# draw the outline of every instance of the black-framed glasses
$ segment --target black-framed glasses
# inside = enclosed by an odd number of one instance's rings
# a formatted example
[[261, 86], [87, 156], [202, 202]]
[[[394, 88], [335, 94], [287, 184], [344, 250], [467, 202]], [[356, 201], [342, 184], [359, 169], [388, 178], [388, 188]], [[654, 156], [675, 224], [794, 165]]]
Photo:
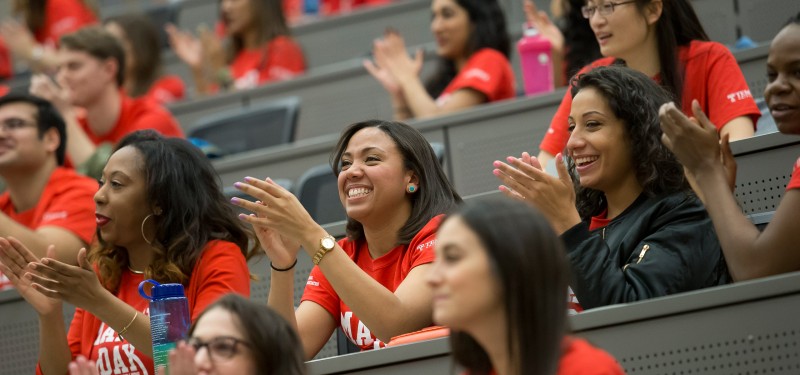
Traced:
[[601, 16], [608, 16], [614, 12], [616, 6], [628, 4], [636, 2], [636, 0], [629, 0], [631, 1], [615, 2], [606, 2], [601, 5], [597, 6], [585, 6], [581, 7], [581, 13], [584, 18], [589, 19], [595, 14], [595, 11], [598, 11]]
[[8, 118], [1, 122], [0, 123], [0, 128], [5, 131], [10, 132], [14, 131], [30, 126], [36, 126], [35, 122], [28, 121], [20, 118], [12, 117], [13, 118]]
[[208, 350], [210, 357], [214, 360], [220, 359], [225, 360], [232, 358], [240, 351], [238, 347], [240, 345], [247, 347], [251, 346], [248, 342], [229, 336], [217, 336], [207, 341], [203, 341], [194, 337], [188, 339], [187, 343], [192, 346], [195, 350], [197, 352], [204, 347]]

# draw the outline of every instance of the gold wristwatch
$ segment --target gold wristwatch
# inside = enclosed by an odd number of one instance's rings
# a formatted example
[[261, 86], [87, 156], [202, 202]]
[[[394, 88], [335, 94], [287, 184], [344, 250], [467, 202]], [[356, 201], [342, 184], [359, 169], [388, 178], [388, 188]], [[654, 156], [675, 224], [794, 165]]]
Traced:
[[312, 262], [316, 265], [320, 264], [319, 263], [326, 254], [333, 250], [336, 244], [335, 237], [328, 235], [320, 239], [320, 244], [319, 249], [316, 253], [312, 259]]

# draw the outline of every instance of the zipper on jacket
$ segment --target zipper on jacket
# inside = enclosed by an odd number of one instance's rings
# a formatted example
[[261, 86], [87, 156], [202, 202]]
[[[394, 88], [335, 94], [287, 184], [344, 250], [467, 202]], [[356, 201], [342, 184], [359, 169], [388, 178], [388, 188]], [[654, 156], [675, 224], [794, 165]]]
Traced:
[[[650, 248], [648, 244], [644, 244], [640, 252], [639, 256], [636, 262], [634, 263], [638, 264], [640, 263], [645, 255], [645, 254], [649, 249]], [[624, 271], [630, 266], [630, 262], [629, 264], [627, 264], [623, 267], [623, 271]]]
[[605, 237], [606, 227], [603, 227], [602, 230], [601, 236], [604, 241], [605, 239]]

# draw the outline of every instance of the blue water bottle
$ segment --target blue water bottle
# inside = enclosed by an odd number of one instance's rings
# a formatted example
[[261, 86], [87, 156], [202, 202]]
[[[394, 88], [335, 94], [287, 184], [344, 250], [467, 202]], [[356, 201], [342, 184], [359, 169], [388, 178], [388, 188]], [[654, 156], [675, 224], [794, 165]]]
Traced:
[[[185, 297], [183, 285], [175, 283], [161, 284], [151, 279], [142, 281], [139, 285], [139, 293], [144, 298], [150, 300], [149, 306], [152, 342], [153, 348], [153, 357], [155, 368], [165, 367], [168, 373], [168, 352], [176, 347], [177, 342], [186, 338], [191, 321], [187, 298]], [[151, 295], [147, 295], [143, 287], [148, 283], [152, 284]]]

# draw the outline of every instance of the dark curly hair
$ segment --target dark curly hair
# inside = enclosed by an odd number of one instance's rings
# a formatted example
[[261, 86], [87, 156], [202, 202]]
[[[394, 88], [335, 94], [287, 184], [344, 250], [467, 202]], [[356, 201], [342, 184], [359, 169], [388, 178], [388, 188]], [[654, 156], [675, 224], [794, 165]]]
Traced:
[[[142, 157], [141, 169], [146, 179], [146, 197], [150, 206], [162, 208], [164, 214], [152, 216], [157, 229], [152, 244], [155, 251], [154, 259], [145, 271], [145, 278], [151, 278], [163, 283], [183, 283], [187, 282], [207, 243], [216, 239], [228, 241], [237, 245], [246, 258], [252, 257], [257, 251], [254, 245], [248, 249], [253, 234], [235, 215], [233, 208], [223, 196], [219, 178], [210, 162], [201, 151], [184, 139], [165, 137], [152, 130], [142, 130], [130, 134], [122, 139], [115, 148], [115, 152], [126, 147], [134, 147]], [[97, 265], [98, 273], [105, 287], [112, 292], [117, 290], [122, 270], [129, 264], [127, 251], [103, 240], [98, 229], [98, 242], [89, 254], [89, 260]]]
[[[605, 98], [614, 115], [624, 124], [625, 132], [631, 148], [632, 162], [638, 182], [647, 196], [654, 196], [689, 189], [682, 167], [674, 155], [661, 141], [662, 132], [660, 127], [659, 108], [672, 99], [668, 92], [645, 74], [623, 66], [609, 66], [597, 68], [573, 78], [571, 92], [573, 98], [581, 89], [592, 88]], [[605, 195], [602, 191], [581, 187], [576, 173], [574, 160], [566, 158], [569, 171], [572, 175], [576, 190], [576, 205], [580, 216], [584, 219], [599, 215], [606, 207]]]
[[[466, 48], [468, 57], [479, 50], [485, 48], [490, 48], [499, 51], [509, 59], [511, 46], [510, 38], [507, 32], [505, 17], [502, 9], [496, 0], [455, 0], [456, 3], [468, 12], [470, 23], [473, 27]], [[434, 98], [438, 97], [456, 76], [458, 72], [453, 61], [439, 57], [438, 68], [428, 79], [425, 86], [429, 94]]]
[[[375, 120], [370, 120], [353, 124], [344, 130], [330, 158], [330, 164], [334, 174], [338, 177], [341, 170], [341, 159], [353, 135], [362, 129], [373, 127], [381, 130], [394, 141], [403, 158], [405, 168], [414, 172], [419, 180], [419, 188], [417, 193], [411, 195], [411, 201], [412, 207], [410, 217], [398, 233], [398, 244], [408, 244], [419, 231], [435, 216], [450, 212], [461, 202], [461, 198], [457, 193], [442, 169], [432, 148], [428, 142], [418, 130], [404, 123], [391, 121]], [[348, 217], [346, 229], [349, 238], [354, 242], [364, 238], [363, 225], [357, 221]]]

